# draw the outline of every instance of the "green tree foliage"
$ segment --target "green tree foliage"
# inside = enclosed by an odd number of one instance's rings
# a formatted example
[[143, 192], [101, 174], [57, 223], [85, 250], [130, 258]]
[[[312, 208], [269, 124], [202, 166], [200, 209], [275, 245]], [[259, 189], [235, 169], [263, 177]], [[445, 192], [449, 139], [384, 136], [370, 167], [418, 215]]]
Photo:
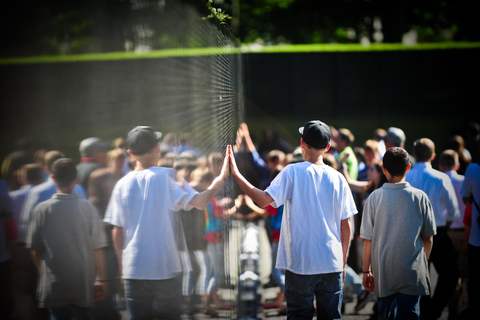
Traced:
[[[324, 43], [358, 43], [364, 40], [371, 42], [401, 42], [404, 34], [412, 30], [416, 32], [418, 42], [465, 41], [480, 41], [476, 20], [475, 1], [459, 0], [290, 0], [212, 0], [211, 6], [222, 10], [215, 13], [233, 18], [218, 20], [232, 28], [241, 42], [252, 43], [260, 40], [268, 44], [288, 43], [295, 44]], [[193, 25], [192, 20], [213, 14], [207, 7], [208, 0], [25, 0], [7, 2], [0, 12], [0, 21], [3, 32], [0, 42], [0, 56], [21, 56], [123, 51], [138, 48], [140, 43], [151, 49], [198, 46], [198, 39], [184, 31]], [[166, 21], [177, 28], [166, 30], [161, 25]], [[215, 23], [212, 18], [203, 23]], [[197, 15], [191, 14], [194, 9]]]
[[381, 42], [401, 42], [403, 34], [411, 30], [417, 31], [418, 42], [449, 41], [479, 41], [480, 37], [474, 25], [476, 12], [473, 7], [475, 2], [463, 0], [422, 0], [418, 1], [382, 0], [335, 0], [331, 1], [315, 0], [240, 0], [239, 4], [240, 20], [238, 31], [238, 35], [242, 42], [250, 43], [260, 39], [268, 43], [279, 43], [283, 42], [296, 44], [307, 43], [340, 43], [359, 42], [363, 38], [367, 38], [371, 42], [380, 41], [375, 39], [376, 28], [382, 32]]

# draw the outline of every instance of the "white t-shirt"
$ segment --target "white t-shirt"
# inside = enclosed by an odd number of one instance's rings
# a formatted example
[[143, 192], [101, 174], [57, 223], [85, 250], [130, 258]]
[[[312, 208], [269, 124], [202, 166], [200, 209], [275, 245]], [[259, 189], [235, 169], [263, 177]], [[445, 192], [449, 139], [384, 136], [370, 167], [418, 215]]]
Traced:
[[347, 219], [357, 213], [352, 193], [343, 175], [328, 165], [316, 165], [309, 162], [303, 162], [289, 165], [280, 172], [266, 191], [274, 200], [271, 206], [278, 207], [285, 204], [281, 230], [276, 267], [280, 269], [285, 269], [295, 273], [305, 275], [338, 272], [343, 271], [343, 255], [340, 230], [341, 220]]
[[113, 225], [123, 228], [124, 238], [124, 245], [122, 262], [123, 266], [122, 274], [124, 279], [134, 279], [157, 280], [173, 278], [182, 271], [180, 259], [177, 248], [176, 233], [176, 221], [174, 211], [192, 209], [188, 204], [197, 192], [184, 181], [181, 187], [175, 180], [176, 171], [172, 169], [159, 167], [153, 167], [140, 171], [132, 171], [122, 178], [115, 186], [109, 203], [104, 221]]
[[[462, 187], [461, 192], [462, 197], [468, 197], [473, 196], [478, 206], [480, 206], [480, 165], [476, 163], [471, 163], [467, 168], [465, 174], [465, 179]], [[472, 218], [470, 235], [469, 240], [469, 244], [474, 245], [472, 246], [480, 247], [480, 227], [478, 224], [477, 220], [480, 214], [476, 206], [472, 200]]]

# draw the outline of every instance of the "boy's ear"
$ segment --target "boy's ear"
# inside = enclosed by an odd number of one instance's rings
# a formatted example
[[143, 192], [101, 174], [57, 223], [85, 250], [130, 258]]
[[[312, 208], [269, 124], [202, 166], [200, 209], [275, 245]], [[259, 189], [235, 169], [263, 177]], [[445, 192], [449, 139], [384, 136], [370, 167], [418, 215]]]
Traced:
[[409, 163], [406, 169], [405, 173], [409, 172], [411, 168], [411, 164]]
[[384, 175], [387, 176], [387, 172], [388, 172], [384, 166], [382, 166], [382, 170]]
[[325, 149], [325, 153], [328, 152], [329, 148], [330, 150], [331, 144], [329, 143], [327, 147]]

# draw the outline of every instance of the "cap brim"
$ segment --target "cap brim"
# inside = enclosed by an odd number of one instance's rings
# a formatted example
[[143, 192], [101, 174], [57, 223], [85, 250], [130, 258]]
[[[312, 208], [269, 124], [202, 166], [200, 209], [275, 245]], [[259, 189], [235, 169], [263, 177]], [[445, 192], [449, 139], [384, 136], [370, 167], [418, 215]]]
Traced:
[[160, 140], [163, 135], [162, 133], [157, 131], [158, 132], [155, 132], [157, 139], [158, 140]]
[[300, 127], [298, 130], [301, 135], [303, 135], [304, 127]]

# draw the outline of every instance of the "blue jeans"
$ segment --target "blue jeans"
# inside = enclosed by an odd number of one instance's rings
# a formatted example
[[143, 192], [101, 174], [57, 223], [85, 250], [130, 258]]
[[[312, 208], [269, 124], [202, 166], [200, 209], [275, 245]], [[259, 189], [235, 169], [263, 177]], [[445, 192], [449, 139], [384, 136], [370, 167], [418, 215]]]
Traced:
[[316, 298], [317, 314], [317, 319], [341, 319], [341, 308], [343, 295], [342, 284], [342, 272], [324, 274], [308, 275], [298, 275], [287, 270], [285, 276], [285, 291], [287, 306], [287, 319], [312, 319], [314, 315], [314, 297]]
[[378, 318], [387, 320], [400, 319], [413, 319], [418, 320], [420, 317], [420, 296], [397, 293], [386, 297], [380, 298], [377, 299], [379, 312]]
[[82, 307], [71, 304], [59, 307], [49, 308], [50, 314], [50, 320], [71, 320], [73, 319], [78, 320], [86, 320], [93, 319], [93, 308], [86, 307]]
[[129, 315], [129, 319], [133, 320], [144, 319], [173, 319], [177, 320], [181, 319], [182, 306], [181, 283], [181, 275], [174, 278], [162, 280], [139, 280], [125, 279], [125, 297], [127, 308]]

